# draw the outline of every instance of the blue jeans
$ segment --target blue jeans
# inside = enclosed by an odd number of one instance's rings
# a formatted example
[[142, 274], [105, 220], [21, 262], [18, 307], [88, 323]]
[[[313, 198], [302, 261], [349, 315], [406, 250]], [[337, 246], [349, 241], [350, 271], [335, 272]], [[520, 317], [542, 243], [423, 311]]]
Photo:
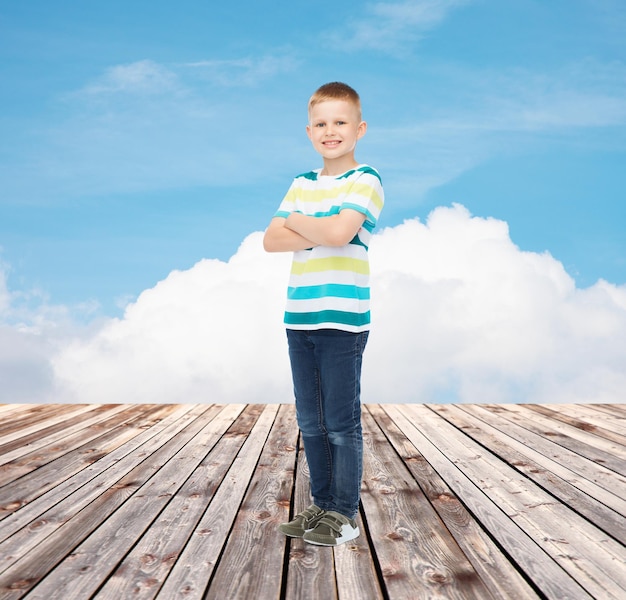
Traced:
[[362, 473], [363, 444], [361, 423], [360, 382], [362, 358], [369, 332], [353, 333], [330, 329], [301, 331], [288, 329], [287, 333], [296, 405], [297, 420], [301, 433], [310, 474], [311, 492], [315, 504], [325, 510], [332, 510], [353, 519], [358, 511]]

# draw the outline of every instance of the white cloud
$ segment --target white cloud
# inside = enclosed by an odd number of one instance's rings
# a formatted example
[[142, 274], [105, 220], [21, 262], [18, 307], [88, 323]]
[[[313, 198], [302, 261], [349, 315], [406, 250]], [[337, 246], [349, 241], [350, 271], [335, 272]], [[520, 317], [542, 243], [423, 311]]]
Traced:
[[282, 54], [276, 54], [257, 57], [247, 57], [235, 59], [212, 59], [188, 63], [184, 66], [196, 69], [203, 77], [208, 79], [213, 83], [224, 86], [251, 86], [280, 74], [294, 71], [298, 66], [300, 61], [294, 57], [293, 52]]
[[0, 315], [6, 312], [10, 305], [10, 294], [7, 286], [5, 270], [6, 270], [6, 266], [0, 261]]
[[623, 401], [626, 379], [621, 366], [626, 358], [626, 289], [601, 281], [589, 289], [579, 289], [560, 263], [548, 254], [525, 253], [511, 242], [506, 223], [490, 219], [472, 218], [463, 207], [435, 209], [425, 225], [416, 220], [379, 233], [372, 249], [373, 271], [379, 273], [373, 285], [377, 327], [372, 336], [380, 342], [369, 350], [370, 367], [388, 375], [367, 375], [377, 397], [383, 395], [386, 385], [391, 390], [403, 401], [439, 401], [444, 393], [457, 401], [496, 402]]
[[57, 352], [63, 340], [69, 339], [75, 332], [69, 325], [67, 309], [49, 305], [44, 295], [36, 290], [16, 292], [10, 290], [7, 282], [8, 266], [0, 261], [0, 402], [48, 402], [54, 397], [54, 374], [51, 363], [52, 356]]
[[[373, 278], [373, 329], [365, 360], [363, 401], [368, 402], [563, 402], [621, 402], [626, 388], [626, 288], [601, 281], [588, 289], [578, 289], [559, 261], [548, 255], [521, 251], [510, 239], [506, 222], [470, 216], [462, 206], [434, 209], [425, 224], [416, 219], [376, 234], [371, 247]], [[104, 402], [289, 402], [292, 397], [285, 337], [281, 317], [290, 256], [265, 254], [261, 248], [261, 232], [249, 236], [229, 263], [205, 259], [186, 271], [177, 271], [142, 294], [121, 319], [110, 320], [95, 333], [66, 345], [51, 360], [64, 401]]]
[[235, 256], [227, 263], [215, 260], [203, 260], [187, 271], [175, 271], [153, 288], [142, 293], [135, 303], [128, 306], [123, 319], [112, 320], [93, 338], [74, 342], [54, 360], [55, 370], [72, 400], [95, 402], [115, 401], [130, 402], [262, 402], [289, 401], [289, 377], [283, 338], [280, 334], [281, 310], [289, 265], [289, 256], [264, 254], [261, 248], [261, 234], [257, 233], [246, 238]]
[[83, 93], [92, 95], [118, 93], [135, 93], [144, 94], [167, 93], [174, 91], [179, 88], [178, 77], [173, 71], [151, 60], [140, 60], [132, 63], [112, 66], [106, 70], [104, 74], [83, 89]]
[[365, 5], [362, 16], [354, 21], [347, 27], [342, 27], [341, 31], [333, 31], [323, 36], [331, 47], [350, 51], [367, 49], [404, 54], [407, 50], [406, 45], [419, 41], [424, 34], [442, 22], [452, 10], [462, 5], [467, 4], [469, 0], [406, 0], [398, 3], [380, 2]]

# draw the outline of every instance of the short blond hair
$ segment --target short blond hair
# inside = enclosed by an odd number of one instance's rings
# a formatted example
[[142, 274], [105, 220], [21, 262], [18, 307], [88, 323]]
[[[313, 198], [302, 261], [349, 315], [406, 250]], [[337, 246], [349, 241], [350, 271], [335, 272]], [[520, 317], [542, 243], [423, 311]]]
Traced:
[[361, 120], [361, 104], [359, 94], [353, 88], [346, 84], [341, 82], [330, 82], [319, 87], [313, 94], [309, 100], [308, 107], [309, 113], [315, 105], [328, 100], [344, 100], [352, 102], [358, 110], [359, 120]]

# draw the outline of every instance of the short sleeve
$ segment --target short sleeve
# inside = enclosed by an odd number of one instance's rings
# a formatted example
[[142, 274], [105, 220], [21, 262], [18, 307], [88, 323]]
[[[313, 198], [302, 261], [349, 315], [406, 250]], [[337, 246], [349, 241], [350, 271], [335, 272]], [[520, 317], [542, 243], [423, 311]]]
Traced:
[[274, 216], [274, 217], [278, 217], [287, 218], [295, 209], [295, 200], [296, 196], [295, 191], [295, 181], [294, 181], [287, 192]]
[[384, 204], [384, 193], [380, 176], [376, 170], [371, 167], [364, 166], [354, 171], [355, 179], [348, 194], [342, 203], [340, 210], [347, 209], [351, 209], [364, 214], [366, 218], [364, 226], [370, 232], [374, 229], [377, 223]]

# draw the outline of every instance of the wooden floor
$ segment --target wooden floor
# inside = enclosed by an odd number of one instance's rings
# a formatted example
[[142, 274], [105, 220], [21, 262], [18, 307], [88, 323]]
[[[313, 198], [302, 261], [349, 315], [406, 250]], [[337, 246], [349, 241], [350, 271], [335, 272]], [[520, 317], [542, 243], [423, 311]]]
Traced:
[[626, 405], [368, 405], [363, 408], [365, 450], [359, 539], [335, 549], [310, 546], [300, 540], [287, 540], [276, 527], [309, 503], [307, 472], [292, 405], [0, 405], [0, 598], [125, 600], [139, 598], [175, 599], [180, 598], [323, 600], [428, 599], [626, 599]]

